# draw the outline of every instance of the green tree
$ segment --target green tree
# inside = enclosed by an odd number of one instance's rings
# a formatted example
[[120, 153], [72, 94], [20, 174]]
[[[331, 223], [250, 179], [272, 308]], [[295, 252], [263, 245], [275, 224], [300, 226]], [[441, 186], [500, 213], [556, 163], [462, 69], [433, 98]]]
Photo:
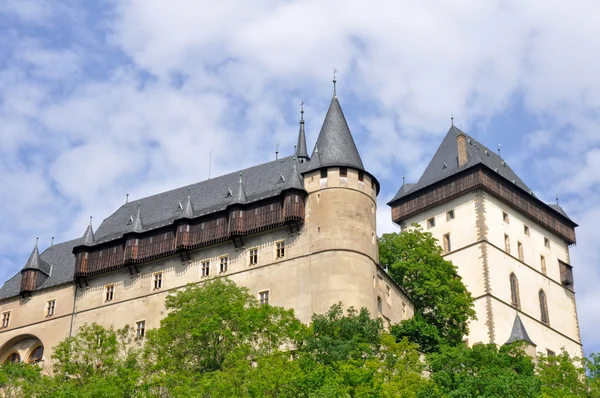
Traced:
[[559, 355], [553, 356], [548, 356], [544, 354], [540, 354], [538, 358], [538, 371], [539, 377], [542, 383], [542, 390], [544, 397], [568, 398], [585, 397], [589, 396], [587, 381], [585, 377], [585, 364], [582, 358], [569, 356], [567, 352], [563, 350]]
[[465, 345], [461, 345], [454, 347], [442, 346], [439, 353], [432, 353], [428, 355], [428, 367], [431, 374], [432, 385], [420, 392], [420, 397], [459, 397], [463, 398], [478, 397], [528, 398], [540, 396], [540, 381], [535, 374], [534, 365], [531, 358], [525, 354], [521, 346], [515, 344], [498, 348], [493, 344], [484, 345], [478, 344], [470, 348]]
[[586, 365], [587, 375], [587, 380], [589, 385], [590, 391], [590, 396], [594, 398], [600, 398], [600, 354], [596, 353], [592, 353], [585, 361]]
[[476, 317], [472, 297], [457, 274], [457, 268], [449, 261], [442, 258], [442, 251], [436, 239], [428, 232], [423, 232], [419, 226], [414, 223], [413, 228], [401, 233], [384, 234], [379, 241], [380, 261], [388, 267], [391, 277], [404, 288], [415, 304], [415, 317], [396, 326], [392, 331], [398, 338], [406, 337], [419, 344], [426, 353], [438, 350], [440, 345], [447, 344], [455, 346], [461, 344], [463, 338], [468, 332], [468, 322]]
[[44, 378], [41, 374], [42, 368], [38, 366], [21, 363], [7, 363], [0, 366], [0, 396], [8, 398], [24, 398], [28, 397], [41, 396], [46, 393]]
[[[216, 279], [200, 285], [191, 285], [168, 296], [166, 300], [166, 307], [170, 312], [161, 322], [161, 328], [148, 331], [144, 357], [147, 362], [147, 382], [150, 389], [155, 392], [166, 388], [170, 393], [181, 396], [187, 395], [201, 385], [206, 385], [206, 380], [219, 380], [219, 372], [226, 368], [230, 370], [246, 370], [256, 362], [256, 358], [263, 358], [278, 352], [282, 348], [291, 348], [301, 341], [304, 327], [294, 316], [293, 310], [259, 304], [255, 297], [249, 294], [248, 289], [236, 285], [228, 279]], [[239, 386], [240, 392], [245, 386]]]
[[139, 345], [134, 338], [132, 329], [128, 327], [119, 330], [109, 329], [94, 323], [90, 325], [83, 325], [75, 335], [63, 341], [56, 346], [52, 357], [53, 365], [53, 374], [52, 383], [47, 384], [52, 391], [49, 395], [56, 397], [129, 397], [138, 396], [141, 374]]

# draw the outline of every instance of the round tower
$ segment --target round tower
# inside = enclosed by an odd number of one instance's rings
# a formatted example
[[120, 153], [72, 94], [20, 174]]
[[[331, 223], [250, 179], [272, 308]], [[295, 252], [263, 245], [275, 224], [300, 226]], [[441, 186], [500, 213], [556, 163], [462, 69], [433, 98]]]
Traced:
[[310, 289], [313, 312], [320, 313], [327, 311], [331, 305], [341, 301], [346, 308], [352, 306], [358, 309], [365, 306], [374, 317], [381, 313], [385, 292], [380, 292], [381, 269], [378, 265], [379, 258], [376, 231], [376, 200], [380, 185], [370, 173], [366, 172], [337, 98], [334, 94], [312, 155], [303, 173], [305, 189], [308, 193], [304, 229], [308, 243], [308, 260], [310, 268], [310, 287], [307, 283], [305, 288]]

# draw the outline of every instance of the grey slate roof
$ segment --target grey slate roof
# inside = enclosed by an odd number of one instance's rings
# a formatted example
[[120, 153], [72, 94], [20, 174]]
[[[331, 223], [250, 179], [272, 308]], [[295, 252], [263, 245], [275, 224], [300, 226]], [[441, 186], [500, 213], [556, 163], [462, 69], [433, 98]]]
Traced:
[[549, 206], [553, 209], [561, 214], [565, 217], [571, 220], [570, 218], [562, 208], [560, 205], [552, 203], [548, 203], [548, 207]]
[[86, 246], [92, 246], [95, 242], [95, 240], [92, 226], [90, 220], [90, 223], [87, 228], [81, 240], [80, 244]]
[[517, 312], [513, 325], [510, 337], [505, 344], [508, 344], [519, 341], [525, 341], [534, 346], [537, 345], [532, 341], [528, 335], [526, 330]]
[[298, 141], [296, 149], [296, 156], [300, 159], [309, 159], [306, 142], [305, 129], [305, 123], [303, 118], [304, 110], [301, 111], [301, 116], [299, 132]]
[[[502, 158], [482, 144], [459, 129], [455, 126], [451, 126], [448, 132], [418, 182], [410, 187], [410, 189], [400, 189], [389, 203], [395, 202], [394, 201], [460, 172], [480, 164], [483, 164], [520, 188], [527, 192], [532, 193], [529, 187], [525, 184]], [[462, 166], [458, 166], [458, 149], [456, 136], [460, 133], [465, 134], [467, 141], [467, 163]]]
[[[49, 266], [49, 276], [38, 289], [50, 287], [73, 281], [75, 265], [75, 257], [73, 253], [73, 248], [80, 244], [81, 239], [77, 238], [69, 241], [53, 245], [39, 255], [39, 259]], [[0, 300], [19, 295], [21, 284], [21, 274], [18, 273], [6, 282], [0, 289]]]
[[[337, 97], [334, 95], [331, 102], [315, 146], [311, 159], [311, 171], [321, 167], [336, 166], [346, 166], [365, 171], [364, 167]], [[313, 162], [314, 158], [318, 158], [316, 162]]]
[[[303, 173], [310, 163], [299, 163], [295, 158], [290, 156], [242, 170], [243, 180], [243, 192], [239, 192], [239, 171], [137, 200], [131, 201], [122, 206], [114, 213], [103, 221], [95, 233], [96, 244], [119, 238], [125, 234], [133, 231], [133, 225], [141, 232], [152, 230], [171, 224], [176, 220], [186, 217], [193, 212], [193, 218], [224, 210], [238, 200], [240, 195], [245, 196], [244, 203], [250, 203], [278, 195], [284, 190], [292, 188], [303, 189], [303, 185], [299, 176], [294, 174]], [[179, 207], [179, 203], [186, 203], [183, 210]], [[280, 181], [283, 174], [285, 181]], [[132, 217], [133, 221], [129, 222]]]

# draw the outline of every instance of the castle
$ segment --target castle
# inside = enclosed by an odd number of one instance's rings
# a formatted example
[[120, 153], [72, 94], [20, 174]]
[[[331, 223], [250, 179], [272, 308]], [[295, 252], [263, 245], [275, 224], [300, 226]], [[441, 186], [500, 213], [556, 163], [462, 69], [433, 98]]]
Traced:
[[[297, 317], [307, 324], [313, 313], [323, 313], [340, 300], [345, 306], [364, 307], [389, 325], [413, 316], [414, 304], [379, 264], [376, 230], [376, 199], [380, 189], [379, 181], [364, 168], [335, 91], [311, 157], [307, 150], [303, 116], [300, 121], [297, 147], [294, 155], [124, 204], [94, 231], [91, 223], [81, 238], [52, 245], [40, 254], [37, 244], [22, 270], [0, 288], [0, 361], [49, 364], [53, 347], [89, 322], [117, 328], [130, 324], [140, 338], [148, 328], [157, 328], [165, 314], [164, 297], [185, 285], [225, 276], [246, 287], [262, 302], [294, 309]], [[458, 266], [460, 275], [475, 298], [478, 320], [471, 323], [467, 344], [524, 340], [538, 350], [558, 351], [563, 346], [572, 354], [582, 355], [568, 249], [575, 241], [574, 224], [557, 205], [547, 205], [536, 198], [500, 157], [453, 126], [417, 184], [403, 184], [391, 203], [393, 220], [403, 228], [419, 222], [444, 244], [445, 256]]]

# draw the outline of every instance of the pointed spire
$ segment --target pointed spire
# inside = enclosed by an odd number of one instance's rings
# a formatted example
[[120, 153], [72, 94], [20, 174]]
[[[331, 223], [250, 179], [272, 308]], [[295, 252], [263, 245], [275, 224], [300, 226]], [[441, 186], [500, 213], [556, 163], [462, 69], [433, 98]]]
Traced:
[[301, 115], [299, 132], [298, 141], [295, 153], [297, 158], [302, 162], [309, 160], [309, 157], [307, 151], [305, 132], [305, 124], [303, 116], [304, 112], [303, 106], [305, 103], [303, 100], [301, 103]]
[[40, 260], [38, 247], [39, 237], [36, 237], [36, 243], [34, 248], [26, 264], [22, 270], [24, 271], [25, 270], [32, 269], [36, 270], [40, 269], [40, 265], [41, 261]]
[[235, 199], [234, 203], [238, 204], [242, 204], [246, 202], [247, 199], [243, 183], [242, 173], [240, 171], [239, 180], [239, 185], [237, 195]]
[[143, 226], [141, 214], [141, 205], [138, 201], [136, 214], [134, 218], [132, 218], [132, 228], [133, 232], [142, 232], [143, 230]]
[[304, 188], [299, 174], [296, 165], [296, 163], [294, 163], [290, 178], [288, 178], [286, 186], [286, 188], [293, 188], [302, 189]]
[[320, 167], [335, 166], [348, 166], [360, 170], [364, 170], [363, 164], [357, 149], [340, 105], [338, 98], [335, 95], [332, 99], [311, 158], [314, 158], [317, 151], [319, 159], [318, 165], [313, 163], [310, 169], [315, 169]]
[[92, 224], [92, 218], [90, 215], [90, 221], [88, 226], [83, 236], [80, 241], [80, 244], [86, 246], [93, 246], [95, 239]]
[[518, 341], [524, 341], [536, 347], [536, 344], [532, 341], [528, 335], [526, 330], [517, 312], [515, 318], [512, 329], [511, 334], [509, 338], [505, 344], [509, 344]]
[[188, 187], [188, 193], [186, 205], [183, 214], [183, 216], [189, 218], [193, 218], [194, 214], [194, 212], [193, 205], [191, 199], [190, 189]]

